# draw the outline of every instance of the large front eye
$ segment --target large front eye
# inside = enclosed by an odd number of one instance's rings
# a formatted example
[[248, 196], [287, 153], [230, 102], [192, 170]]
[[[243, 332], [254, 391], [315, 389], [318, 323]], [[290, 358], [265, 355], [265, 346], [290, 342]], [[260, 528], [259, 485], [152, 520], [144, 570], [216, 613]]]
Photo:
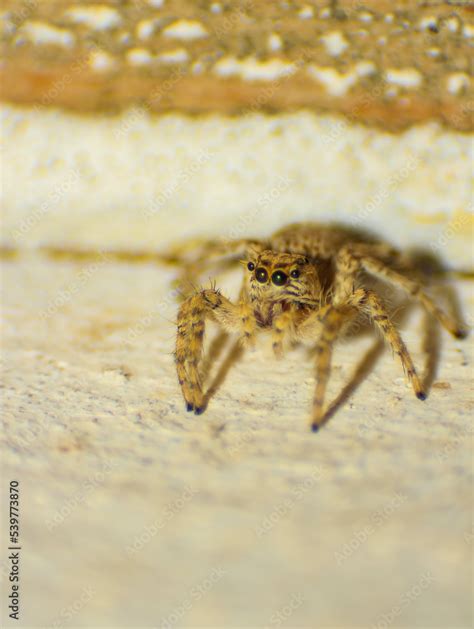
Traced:
[[272, 276], [272, 283], [278, 286], [281, 286], [285, 284], [288, 278], [286, 274], [283, 272], [278, 270], [274, 272]]
[[259, 268], [256, 272], [256, 278], [258, 282], [262, 283], [266, 283], [268, 279], [268, 275], [267, 271], [263, 268]]

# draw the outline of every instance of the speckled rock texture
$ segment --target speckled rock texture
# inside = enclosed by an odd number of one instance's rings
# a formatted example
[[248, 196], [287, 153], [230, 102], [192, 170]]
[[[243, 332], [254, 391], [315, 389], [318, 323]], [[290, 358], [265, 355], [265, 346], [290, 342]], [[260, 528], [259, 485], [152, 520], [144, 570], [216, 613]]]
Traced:
[[[373, 349], [376, 337], [351, 338], [337, 346], [329, 396], [336, 399], [368, 351], [372, 355], [358, 386], [318, 435], [307, 431], [313, 370], [307, 350], [297, 348], [278, 363], [272, 358], [268, 339], [260, 337], [256, 350], [238, 359], [202, 417], [186, 414], [174, 372], [173, 357], [175, 305], [169, 286], [174, 273], [151, 265], [49, 261], [33, 255], [3, 261], [3, 402], [2, 489], [4, 501], [9, 479], [20, 482], [21, 545], [21, 621], [8, 620], [2, 596], [4, 627], [381, 627], [472, 628], [472, 489], [473, 343], [449, 338], [429, 331], [430, 356], [437, 365], [428, 401], [415, 400], [391, 354]], [[423, 349], [423, 320], [415, 311], [407, 319], [403, 335], [421, 371], [429, 362]], [[473, 283], [463, 279], [457, 284], [467, 322], [474, 322]], [[9, 567], [3, 554], [1, 572], [6, 575]]]
[[340, 221], [376, 231], [399, 247], [422, 246], [443, 258], [449, 267], [473, 267], [474, 207], [472, 180], [473, 137], [443, 128], [435, 123], [419, 125], [396, 135], [353, 124], [334, 115], [318, 116], [306, 111], [268, 116], [253, 113], [233, 119], [214, 115], [198, 119], [176, 114], [154, 117], [145, 109], [135, 108], [114, 116], [81, 116], [53, 109], [30, 109], [2, 105], [0, 135], [5, 156], [1, 194], [3, 213], [2, 241], [14, 247], [33, 247], [44, 244], [105, 249], [122, 248], [157, 251], [184, 237], [265, 237], [287, 223], [301, 220]]
[[416, 0], [318, 0], [214, 2], [189, 0], [150, 0], [146, 2], [102, 2], [4, 0], [0, 17], [0, 39], [4, 60], [0, 70], [3, 100], [30, 105], [42, 105], [66, 108], [78, 111], [117, 110], [144, 104], [153, 111], [245, 113], [251, 111], [277, 111], [300, 110], [341, 112], [350, 120], [397, 130], [432, 120], [465, 132], [473, 130], [472, 101], [474, 90], [471, 59], [474, 30], [472, 7], [468, 1]]

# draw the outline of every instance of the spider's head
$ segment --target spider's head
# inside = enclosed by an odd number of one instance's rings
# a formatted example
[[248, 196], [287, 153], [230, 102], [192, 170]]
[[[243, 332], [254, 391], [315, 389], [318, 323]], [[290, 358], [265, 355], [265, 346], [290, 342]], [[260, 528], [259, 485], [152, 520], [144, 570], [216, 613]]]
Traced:
[[248, 258], [242, 262], [245, 266], [246, 284], [249, 295], [252, 300], [264, 300], [312, 303], [317, 299], [320, 292], [320, 286], [315, 265], [307, 257], [297, 254], [280, 253], [269, 250], [262, 251], [249, 251]]

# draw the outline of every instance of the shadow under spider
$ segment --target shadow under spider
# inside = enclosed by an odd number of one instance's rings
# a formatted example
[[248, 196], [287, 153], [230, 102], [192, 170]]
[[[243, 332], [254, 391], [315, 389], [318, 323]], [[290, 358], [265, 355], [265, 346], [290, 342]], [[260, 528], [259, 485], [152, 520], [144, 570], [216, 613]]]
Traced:
[[[385, 349], [385, 343], [383, 339], [377, 339], [375, 343], [367, 350], [362, 358], [356, 365], [351, 376], [338, 395], [329, 405], [321, 425], [325, 425], [350, 398], [375, 368]], [[440, 353], [440, 330], [438, 322], [426, 312], [423, 321], [423, 329], [422, 350], [426, 357], [423, 370], [422, 378], [425, 390], [429, 392], [436, 376]], [[230, 369], [241, 357], [245, 349], [237, 339], [232, 345], [205, 394], [204, 399], [204, 407], [207, 408], [209, 402], [224, 382]], [[219, 358], [228, 344], [229, 334], [221, 331], [215, 336], [203, 361], [202, 372], [203, 383], [208, 380], [212, 366]], [[400, 327], [411, 310], [416, 304], [404, 301], [393, 315], [393, 319]], [[371, 325], [368, 323], [357, 330], [353, 337], [371, 329]]]
[[[244, 351], [244, 349], [239, 339], [233, 343], [233, 344], [227, 355], [220, 366], [216, 375], [207, 390], [204, 396], [204, 408], [207, 408], [209, 401], [223, 384], [230, 369], [240, 358]], [[211, 350], [217, 358], [224, 348], [228, 335], [225, 333], [220, 333], [213, 341], [207, 357], [207, 368], [206, 379], [209, 374], [209, 369], [211, 362]]]
[[425, 356], [424, 371], [422, 378], [422, 385], [424, 390], [429, 393], [437, 374], [440, 357], [441, 342], [440, 327], [438, 323], [432, 315], [425, 313], [424, 322], [424, 327], [425, 331], [422, 344], [422, 350]]
[[[424, 316], [424, 328], [425, 332], [423, 337], [422, 350], [425, 356], [424, 371], [422, 384], [425, 390], [429, 393], [437, 374], [440, 359], [441, 347], [441, 327], [434, 317], [429, 313], [425, 311]], [[464, 322], [463, 312], [459, 295], [452, 284], [445, 283], [443, 275], [440, 273], [441, 281], [433, 285], [434, 292], [438, 294], [440, 299], [444, 299], [447, 310], [452, 317], [459, 322], [460, 326], [467, 328]]]
[[385, 349], [385, 344], [383, 340], [379, 339], [369, 349], [358, 364], [353, 372], [351, 377], [333, 402], [329, 406], [323, 418], [322, 425], [329, 421], [341, 406], [345, 404], [370, 373], [372, 372]]
[[[333, 402], [329, 405], [321, 425], [326, 424], [334, 415], [337, 411], [353, 394], [375, 367], [385, 350], [385, 342], [380, 338], [365, 354], [356, 366], [351, 377]], [[441, 342], [440, 325], [430, 313], [425, 312], [422, 323], [423, 327], [421, 348], [425, 358], [423, 369], [421, 376], [424, 390], [429, 393], [436, 376], [439, 363]], [[417, 306], [414, 302], [404, 301], [393, 315], [393, 321], [397, 323], [397, 327], [402, 326], [410, 311]]]
[[201, 376], [203, 384], [207, 381], [213, 364], [218, 360], [224, 349], [227, 343], [229, 336], [227, 332], [220, 330], [212, 340], [210, 344], [209, 348], [203, 358], [201, 369]]

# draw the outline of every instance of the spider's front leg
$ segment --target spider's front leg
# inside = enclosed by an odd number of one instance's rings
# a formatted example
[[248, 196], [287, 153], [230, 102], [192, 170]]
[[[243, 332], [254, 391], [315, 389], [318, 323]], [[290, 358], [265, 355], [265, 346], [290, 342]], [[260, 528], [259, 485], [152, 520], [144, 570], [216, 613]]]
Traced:
[[395, 250], [384, 244], [358, 244], [345, 247], [338, 254], [337, 263], [340, 273], [340, 279], [336, 287], [336, 299], [340, 297], [344, 298], [349, 295], [354, 278], [358, 270], [364, 269], [375, 276], [383, 279], [401, 288], [409, 295], [420, 303], [428, 312], [432, 314], [449, 333], [456, 338], [462, 339], [468, 335], [468, 329], [454, 317], [444, 312], [426, 292], [424, 286], [418, 281], [410, 278], [391, 266], [386, 259], [390, 257], [405, 266], [405, 272], [414, 271], [413, 267], [409, 265], [409, 260]]
[[177, 332], [175, 358], [178, 378], [188, 411], [193, 411], [197, 414], [201, 414], [205, 409], [205, 398], [202, 387], [200, 372], [206, 318], [218, 322], [228, 332], [239, 332], [245, 345], [252, 341], [256, 328], [256, 320], [250, 307], [243, 299], [237, 306], [218, 292], [220, 291], [213, 289], [202, 290], [187, 298], [182, 304], [178, 313]]
[[340, 251], [337, 258], [337, 263], [339, 274], [335, 290], [335, 299], [345, 302], [366, 313], [379, 329], [393, 351], [399, 358], [411, 384], [416, 397], [421, 400], [426, 400], [426, 395], [409, 352], [390, 316], [386, 306], [376, 292], [363, 287], [355, 288], [357, 273], [364, 266], [370, 271], [380, 275], [402, 286], [406, 290], [419, 298], [428, 312], [432, 313], [454, 336], [461, 337], [465, 331], [440, 310], [434, 303], [422, 290], [420, 286], [409, 279], [402, 276], [374, 258], [366, 256], [359, 259], [349, 247]]
[[396, 327], [392, 321], [390, 315], [382, 301], [375, 292], [362, 287], [359, 287], [353, 294], [350, 299], [351, 303], [361, 311], [365, 311], [380, 330], [384, 338], [394, 352], [400, 359], [403, 369], [406, 374], [414, 392], [417, 398], [423, 401], [427, 397], [420, 380], [410, 354]]

